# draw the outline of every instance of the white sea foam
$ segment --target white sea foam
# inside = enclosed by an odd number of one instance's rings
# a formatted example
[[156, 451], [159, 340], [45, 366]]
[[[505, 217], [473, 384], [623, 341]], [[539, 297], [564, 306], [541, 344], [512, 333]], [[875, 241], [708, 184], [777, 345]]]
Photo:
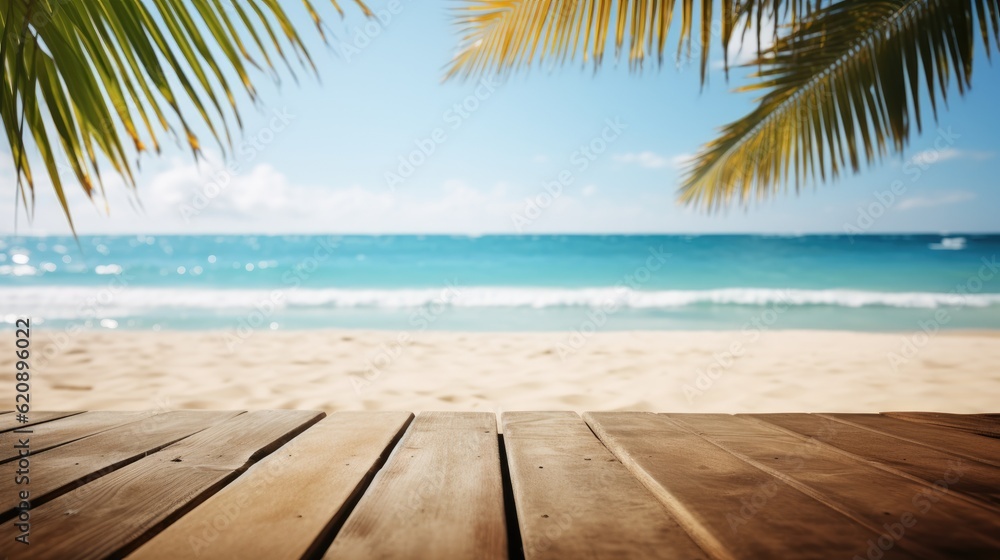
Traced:
[[939, 243], [933, 243], [929, 245], [929, 248], [933, 250], [961, 250], [965, 248], [967, 240], [963, 237], [943, 237]]
[[491, 287], [455, 287], [447, 289], [309, 289], [281, 290], [194, 289], [133, 287], [112, 292], [102, 287], [47, 287], [0, 289], [0, 309], [18, 312], [27, 312], [50, 318], [71, 318], [85, 314], [101, 317], [140, 315], [154, 309], [175, 309], [214, 310], [251, 309], [266, 302], [278, 308], [377, 308], [388, 309], [415, 308], [428, 305], [467, 308], [510, 308], [607, 307], [641, 309], [668, 309], [699, 305], [778, 306], [823, 306], [849, 308], [874, 307], [906, 308], [971, 307], [982, 308], [1000, 305], [1000, 293], [967, 295], [931, 292], [882, 292], [839, 289], [820, 290], [747, 288], [730, 288], [707, 290], [679, 290], [641, 291], [624, 288], [582, 288], [578, 289]]
[[10, 275], [17, 276], [33, 276], [37, 273], [37, 269], [30, 265], [20, 264], [15, 266], [7, 265], [0, 265], [0, 276], [6, 276]]
[[122, 266], [115, 264], [111, 264], [109, 265], [99, 265], [95, 267], [94, 272], [99, 275], [114, 275], [122, 273]]

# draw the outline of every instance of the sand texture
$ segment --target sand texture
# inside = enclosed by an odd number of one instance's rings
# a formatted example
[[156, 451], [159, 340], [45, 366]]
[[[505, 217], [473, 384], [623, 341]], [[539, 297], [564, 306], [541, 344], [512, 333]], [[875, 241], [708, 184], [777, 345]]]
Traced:
[[[618, 410], [700, 412], [847, 411], [927, 410], [970, 413], [1000, 410], [1000, 333], [984, 332], [935, 334], [865, 333], [812, 331], [724, 332], [609, 332], [585, 337], [563, 333], [475, 333], [356, 331], [253, 332], [243, 339], [219, 332], [46, 331], [35, 327], [32, 334], [32, 407], [36, 410], [214, 409], [425, 410]], [[0, 367], [10, 373], [15, 359], [12, 330], [2, 332], [8, 352], [0, 353]], [[0, 401], [13, 407], [13, 376], [0, 386]]]

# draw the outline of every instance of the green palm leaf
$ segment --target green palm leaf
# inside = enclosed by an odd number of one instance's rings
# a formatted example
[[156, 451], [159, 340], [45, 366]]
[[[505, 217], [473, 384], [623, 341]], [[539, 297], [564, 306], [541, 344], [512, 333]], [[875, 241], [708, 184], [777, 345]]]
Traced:
[[[231, 148], [232, 128], [241, 126], [236, 94], [241, 90], [252, 99], [256, 98], [249, 67], [273, 69], [275, 59], [288, 63], [289, 52], [312, 69], [312, 62], [297, 30], [278, 0], [147, 0], [140, 2], [120, 0], [0, 0], [0, 57], [4, 78], [0, 88], [0, 113], [16, 170], [20, 202], [33, 211], [35, 181], [30, 154], [35, 148], [72, 228], [63, 175], [57, 162], [60, 154], [67, 160], [71, 174], [92, 200], [96, 189], [102, 189], [101, 164], [108, 165], [134, 189], [133, 165], [141, 151], [160, 150], [159, 134], [181, 135], [197, 158], [202, 145], [194, 130], [201, 122], [224, 151]], [[302, 2], [322, 34], [322, 20], [310, 0]], [[366, 15], [371, 14], [361, 1], [355, 0]], [[336, 11], [343, 13], [336, 0], [330, 0]], [[229, 82], [234, 75], [240, 84]]]
[[744, 203], [764, 198], [792, 182], [797, 190], [808, 181], [835, 179], [848, 168], [854, 172], [893, 151], [902, 152], [914, 128], [922, 130], [920, 96], [927, 94], [936, 120], [938, 94], [944, 100], [954, 79], [960, 94], [969, 89], [977, 24], [988, 53], [998, 40], [998, 0], [899, 0], [891, 1], [841, 0], [816, 12], [776, 43], [773, 53], [755, 62], [761, 69], [753, 76], [758, 80], [743, 91], [766, 90], [755, 111], [724, 128], [720, 137], [706, 145], [693, 161], [681, 191], [681, 200], [715, 209], [737, 200]]

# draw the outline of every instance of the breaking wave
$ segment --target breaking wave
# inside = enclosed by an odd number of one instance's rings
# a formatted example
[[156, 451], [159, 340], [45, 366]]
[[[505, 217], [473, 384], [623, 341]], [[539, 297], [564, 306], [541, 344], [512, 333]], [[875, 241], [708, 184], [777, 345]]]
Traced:
[[70, 318], [82, 316], [124, 316], [144, 314], [145, 310], [170, 309], [224, 310], [253, 308], [268, 302], [276, 308], [373, 308], [392, 309], [443, 306], [461, 308], [506, 308], [607, 307], [642, 309], [667, 309], [694, 306], [820, 306], [849, 308], [872, 307], [903, 308], [973, 307], [980, 308], [1000, 305], [1000, 294], [965, 294], [926, 292], [885, 292], [839, 289], [814, 290], [800, 289], [734, 288], [702, 290], [634, 290], [626, 288], [588, 288], [450, 287], [434, 289], [251, 289], [194, 289], [135, 287], [115, 291], [109, 288], [49, 286], [44, 287], [0, 289], [0, 308], [9, 313], [25, 313], [48, 318]]

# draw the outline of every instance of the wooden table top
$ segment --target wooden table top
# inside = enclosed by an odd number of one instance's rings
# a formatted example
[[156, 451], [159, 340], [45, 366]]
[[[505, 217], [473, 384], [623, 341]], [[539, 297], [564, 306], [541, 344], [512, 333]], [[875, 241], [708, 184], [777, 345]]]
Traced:
[[[429, 559], [696, 558], [1000, 558], [1000, 415], [958, 415], [935, 413], [835, 414], [662, 414], [623, 412], [506, 412], [499, 416], [481, 412], [339, 412], [269, 411], [65, 412], [0, 415], [0, 557], [49, 559], [98, 558], [162, 559], [425, 558]], [[30, 509], [22, 512], [20, 492], [27, 492]]]

